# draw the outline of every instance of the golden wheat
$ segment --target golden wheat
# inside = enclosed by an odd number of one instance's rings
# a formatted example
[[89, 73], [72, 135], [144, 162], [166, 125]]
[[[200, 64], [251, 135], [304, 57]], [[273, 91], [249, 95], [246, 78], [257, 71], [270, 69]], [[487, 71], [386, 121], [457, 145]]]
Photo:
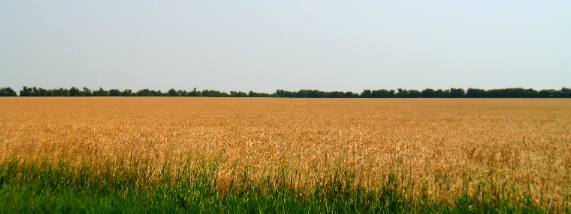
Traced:
[[76, 164], [88, 164], [93, 165], [143, 163], [151, 170], [167, 162], [177, 164], [188, 160], [221, 161], [220, 186], [231, 180], [234, 169], [247, 169], [256, 174], [276, 173], [281, 167], [290, 171], [297, 186], [310, 185], [340, 169], [354, 171], [364, 186], [374, 188], [389, 172], [404, 175], [414, 182], [428, 185], [428, 195], [446, 197], [482, 181], [492, 181], [508, 185], [512, 184], [527, 188], [531, 192], [538, 192], [556, 202], [564, 202], [571, 192], [571, 100], [523, 99], [284, 99], [178, 98], [12, 98], [0, 100], [0, 161], [15, 159], [27, 161], [55, 161], [66, 160]]

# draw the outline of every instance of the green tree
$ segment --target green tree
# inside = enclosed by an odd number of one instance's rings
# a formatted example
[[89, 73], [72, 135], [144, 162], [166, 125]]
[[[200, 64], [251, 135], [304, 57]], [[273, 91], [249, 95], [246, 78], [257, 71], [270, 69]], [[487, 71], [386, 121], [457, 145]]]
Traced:
[[168, 92], [168, 96], [179, 96], [179, 93], [173, 88], [171, 88]]
[[81, 96], [81, 92], [78, 88], [74, 87], [73, 87], [69, 89], [69, 96]]
[[5, 96], [3, 97], [10, 96], [17, 96], [17, 94], [14, 90], [9, 87], [5, 87], [7, 88], [0, 88], [0, 96]]

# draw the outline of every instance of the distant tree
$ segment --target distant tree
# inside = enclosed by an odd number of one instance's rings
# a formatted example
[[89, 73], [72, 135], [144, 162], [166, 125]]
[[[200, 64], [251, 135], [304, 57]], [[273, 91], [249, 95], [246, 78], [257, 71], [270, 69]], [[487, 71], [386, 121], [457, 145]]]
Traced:
[[132, 90], [128, 89], [126, 89], [121, 92], [121, 96], [133, 96]]
[[244, 92], [236, 91], [231, 91], [230, 94], [231, 97], [248, 97], [248, 94]]
[[136, 96], [150, 96], [151, 94], [150, 90], [148, 89], [142, 89], [136, 92]]
[[31, 90], [25, 86], [21, 89], [20, 94], [20, 96], [31, 96]]
[[271, 95], [267, 93], [260, 93], [252, 91], [249, 91], [247, 95], [249, 97], [270, 97]]
[[410, 98], [418, 98], [422, 97], [422, 96], [421, 92], [417, 90], [411, 89], [412, 90], [408, 90], [408, 94]]
[[193, 90], [191, 94], [189, 95], [192, 96], [201, 96], [200, 92], [196, 90], [198, 89], [194, 88], [193, 89]]
[[297, 92], [297, 96], [295, 97], [302, 98], [317, 98], [324, 97], [324, 93], [320, 91], [316, 90], [302, 89]]
[[391, 98], [395, 96], [395, 91], [393, 90], [388, 90], [383, 89], [379, 90], [375, 90], [371, 91], [371, 97], [376, 98]]
[[571, 89], [567, 88], [563, 88], [559, 91], [558, 95], [559, 93], [558, 97], [563, 98], [571, 98]]
[[188, 92], [185, 90], [178, 90], [177, 92], [178, 96], [189, 96], [189, 92]]
[[292, 98], [296, 96], [291, 92], [285, 90], [279, 89], [273, 94], [272, 95], [273, 97], [277, 97]]
[[432, 89], [424, 89], [421, 93], [421, 97], [424, 98], [431, 98], [435, 97], [435, 91]]
[[17, 96], [17, 94], [14, 90], [9, 87], [5, 87], [7, 88], [0, 88], [0, 96], [7, 97]]
[[481, 89], [469, 88], [467, 91], [465, 96], [469, 98], [482, 98], [487, 96], [487, 95], [486, 91]]
[[458, 88], [451, 88], [449, 91], [449, 96], [447, 97], [456, 98], [462, 98], [466, 96], [464, 89]]
[[41, 90], [35, 87], [33, 87], [31, 88], [31, 92], [30, 96], [41, 96], [42, 92], [41, 94]]
[[81, 96], [92, 96], [92, 93], [90, 89], [86, 87], [83, 87], [83, 90], [81, 92]]
[[116, 89], [110, 89], [108, 95], [109, 96], [122, 96], [122, 92], [120, 90]]
[[552, 90], [552, 89], [550, 90], [540, 90], [538, 93], [538, 97], [543, 98], [552, 98], [556, 97], [556, 90]]
[[229, 95], [229, 94], [215, 90], [206, 90], [206, 89], [201, 92], [201, 96], [212, 97], [228, 97]]
[[395, 97], [400, 98], [407, 98], [409, 97], [408, 92], [407, 90], [400, 88], [398, 88], [396, 93], [395, 96]]
[[93, 92], [93, 95], [96, 96], [109, 96], [109, 92], [100, 87], [99, 89]]
[[78, 88], [74, 87], [73, 87], [69, 89], [69, 96], [81, 96], [81, 92]]
[[[129, 89], [121, 91], [117, 89], [112, 89], [108, 91], [102, 88], [92, 91], [88, 88], [84, 87], [80, 89], [72, 86], [70, 89], [64, 88], [47, 89], [36, 87], [28, 87], [24, 86], [20, 91], [20, 96], [195, 96], [218, 97], [273, 97], [296, 98], [355, 98], [359, 97], [364, 98], [435, 98], [508, 98], [571, 98], [571, 89], [567, 88], [563, 88], [559, 90], [545, 89], [538, 91], [533, 89], [517, 88], [491, 89], [487, 90], [470, 88], [466, 91], [460, 88], [440, 89], [425, 89], [421, 91], [410, 89], [404, 89], [390, 90], [384, 89], [372, 90], [368, 89], [364, 90], [360, 93], [354, 93], [350, 91], [324, 91], [308, 89], [304, 89], [296, 91], [290, 91], [279, 89], [272, 94], [249, 91], [248, 93], [239, 91], [230, 91], [230, 93], [214, 90], [205, 90], [199, 91], [195, 88], [191, 91], [179, 90], [171, 89], [164, 93], [159, 90], [142, 89], [136, 92]], [[18, 94], [10, 88], [0, 88], [0, 96], [17, 96]]]
[[449, 90], [448, 90], [436, 89], [438, 90], [434, 90], [433, 97], [434, 98], [444, 98], [449, 97]]
[[174, 89], [170, 89], [168, 92], [168, 96], [179, 96], [179, 93]]
[[371, 98], [372, 96], [372, 91], [368, 89], [362, 91], [360, 96], [363, 98]]
[[420, 91], [412, 89], [408, 90], [399, 88], [396, 92], [394, 97], [401, 98], [418, 98], [422, 97], [422, 93]]

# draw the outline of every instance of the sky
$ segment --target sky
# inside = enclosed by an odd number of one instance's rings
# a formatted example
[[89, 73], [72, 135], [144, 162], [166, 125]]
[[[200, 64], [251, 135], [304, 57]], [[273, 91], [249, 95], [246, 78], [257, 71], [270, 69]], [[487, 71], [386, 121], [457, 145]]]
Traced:
[[314, 0], [179, 0], [0, 0], [0, 85], [18, 89], [25, 85], [49, 88], [68, 87], [151, 89], [206, 89], [272, 92], [276, 89], [308, 89], [358, 91], [365, 89], [428, 88], [491, 88], [524, 87], [537, 89], [571, 87], [571, 0], [487, 0], [469, 1], [447, 0]]

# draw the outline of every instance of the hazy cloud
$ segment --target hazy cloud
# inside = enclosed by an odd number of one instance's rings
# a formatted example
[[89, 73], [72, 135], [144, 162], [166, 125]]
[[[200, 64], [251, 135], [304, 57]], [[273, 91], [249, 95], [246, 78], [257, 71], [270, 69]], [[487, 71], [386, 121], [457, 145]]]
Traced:
[[326, 3], [320, 2], [315, 2], [313, 3], [307, 3], [302, 6], [302, 10], [306, 12], [311, 12], [318, 11], [324, 9], [327, 5]]

